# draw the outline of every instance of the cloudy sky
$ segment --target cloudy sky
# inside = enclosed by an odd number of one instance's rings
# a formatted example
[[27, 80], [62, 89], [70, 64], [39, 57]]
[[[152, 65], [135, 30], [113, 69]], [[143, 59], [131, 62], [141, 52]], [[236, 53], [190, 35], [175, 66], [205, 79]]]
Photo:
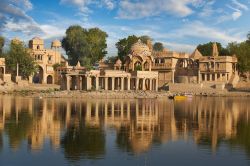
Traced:
[[178, 51], [183, 51], [192, 52], [195, 47], [199, 44], [211, 41], [217, 41], [225, 45], [229, 42], [235, 41], [239, 42], [246, 39], [246, 35], [250, 30], [250, 0], [0, 0], [0, 34], [8, 39], [16, 37], [25, 41], [27, 41], [35, 36], [39, 36], [49, 42], [55, 39], [62, 39], [67, 28], [71, 25], [78, 24], [85, 28], [98, 27], [107, 32], [109, 36], [108, 39], [108, 55], [116, 55], [115, 43], [120, 39], [133, 34], [138, 35], [147, 35], [152, 37], [156, 41], [162, 42], [167, 48]]

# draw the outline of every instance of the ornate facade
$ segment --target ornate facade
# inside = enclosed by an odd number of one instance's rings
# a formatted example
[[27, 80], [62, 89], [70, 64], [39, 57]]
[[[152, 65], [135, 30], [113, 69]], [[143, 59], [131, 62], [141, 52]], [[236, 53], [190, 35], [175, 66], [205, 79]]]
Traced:
[[105, 61], [100, 61], [98, 70], [94, 70], [88, 71], [81, 67], [79, 62], [77, 66], [74, 66], [62, 68], [63, 71], [61, 88], [65, 90], [72, 90], [76, 89], [81, 90], [87, 90], [94, 89], [98, 90], [102, 89], [107, 90], [155, 90], [169, 83], [202, 83], [227, 84], [235, 85], [238, 81], [237, 62], [237, 58], [234, 56], [219, 56], [217, 45], [213, 44], [212, 56], [204, 56], [196, 49], [192, 54], [175, 52], [165, 49], [162, 51], [153, 51], [151, 43], [145, 44], [138, 40], [131, 48], [130, 52], [125, 59], [124, 65], [119, 59], [112, 65], [103, 63]]
[[158, 90], [158, 71], [151, 71], [151, 67], [153, 62], [153, 58], [150, 51], [148, 47], [140, 41], [139, 41], [133, 45], [131, 49], [131, 53], [127, 57], [127, 59], [123, 70], [122, 62], [118, 59], [114, 65], [113, 64], [113, 69], [109, 69], [109, 65], [104, 65], [102, 61], [99, 70], [92, 70], [88, 71], [81, 67], [79, 63], [74, 67], [67, 66], [63, 68], [60, 68], [62, 74], [61, 89], [66, 90], [89, 90], [93, 89], [98, 90], [133, 90]]
[[61, 42], [58, 40], [54, 40], [51, 44], [51, 49], [48, 49], [44, 47], [44, 40], [40, 38], [36, 37], [29, 41], [30, 54], [35, 60], [39, 67], [38, 72], [34, 74], [33, 78], [33, 82], [36, 83], [51, 84], [58, 83], [57, 77], [57, 73], [55, 71], [52, 65], [64, 63], [65, 62], [65, 58], [60, 54]]

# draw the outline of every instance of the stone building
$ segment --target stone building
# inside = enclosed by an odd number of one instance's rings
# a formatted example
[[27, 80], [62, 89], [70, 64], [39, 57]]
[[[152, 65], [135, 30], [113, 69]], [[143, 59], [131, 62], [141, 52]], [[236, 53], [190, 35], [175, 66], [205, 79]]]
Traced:
[[35, 60], [35, 62], [39, 65], [38, 72], [34, 74], [33, 78], [33, 82], [36, 83], [51, 84], [58, 83], [59, 80], [55, 79], [57, 78], [56, 74], [57, 74], [53, 67], [53, 65], [58, 64], [65, 63], [65, 59], [60, 52], [61, 46], [61, 42], [58, 40], [54, 40], [51, 44], [51, 49], [48, 49], [44, 47], [44, 40], [40, 38], [36, 37], [29, 41], [30, 54]]
[[118, 59], [111, 70], [109, 67], [102, 64], [102, 68], [98, 70], [92, 70], [88, 71], [80, 66], [80, 62], [79, 64], [73, 67], [67, 66], [64, 68], [60, 68], [62, 74], [61, 81], [61, 89], [66, 90], [89, 90], [93, 89], [98, 90], [122, 90], [120, 91], [127, 90], [158, 90], [158, 71], [151, 71], [151, 67], [153, 62], [153, 58], [150, 51], [148, 47], [140, 41], [139, 41], [132, 46], [131, 52], [128, 56], [123, 70], [123, 66], [120, 60]]
[[160, 52], [151, 52], [154, 59], [154, 62], [152, 66], [152, 71], [159, 71], [159, 88], [165, 84], [170, 82], [175, 83], [216, 83], [233, 84], [237, 84], [238, 80], [237, 61], [236, 56], [219, 56], [218, 49], [216, 43], [214, 43], [213, 48], [212, 55], [208, 55], [204, 56], [196, 49], [191, 55], [186, 53], [181, 53], [170, 51], [166, 49]]
[[202, 56], [197, 49], [197, 54], [200, 54], [200, 58], [198, 59], [199, 65], [199, 73], [198, 77], [200, 82], [222, 82], [234, 84], [238, 82], [239, 78], [237, 68], [237, 59], [235, 55], [233, 56], [219, 56], [217, 45], [214, 42], [213, 47], [212, 56]]
[[6, 82], [10, 82], [11, 80], [11, 75], [10, 74], [6, 74], [6, 71], [5, 58], [0, 58], [0, 83], [2, 81]]
[[207, 83], [220, 84], [224, 86], [228, 84], [236, 85], [238, 81], [237, 60], [236, 56], [219, 56], [218, 49], [216, 43], [213, 44], [212, 56], [204, 56], [196, 49], [192, 54], [170, 51], [166, 48], [162, 51], [153, 51], [151, 42], [144, 43], [139, 40], [134, 44], [132, 46], [130, 52], [125, 59], [124, 65], [119, 59], [113, 64], [106, 64], [103, 60], [99, 62], [99, 69], [88, 71], [84, 68], [80, 66], [79, 62], [77, 66], [67, 66], [61, 69], [62, 74], [61, 79], [62, 81], [61, 88], [65, 90], [88, 90], [92, 89], [101, 90], [101, 89], [108, 90], [155, 90], [169, 83]]
[[5, 70], [5, 58], [0, 58], [0, 79], [3, 80], [4, 80]]

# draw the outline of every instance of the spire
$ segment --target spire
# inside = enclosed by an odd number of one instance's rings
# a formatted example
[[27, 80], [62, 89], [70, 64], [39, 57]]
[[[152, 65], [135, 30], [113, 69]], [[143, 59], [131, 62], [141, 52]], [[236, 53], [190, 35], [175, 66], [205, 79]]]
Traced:
[[78, 60], [76, 67], [81, 67], [80, 62]]
[[216, 42], [214, 44], [213, 42], [213, 46], [212, 55], [214, 57], [219, 56], [218, 50]]
[[203, 56], [197, 48], [196, 48], [194, 52], [192, 53], [190, 57], [194, 59], [198, 59]]

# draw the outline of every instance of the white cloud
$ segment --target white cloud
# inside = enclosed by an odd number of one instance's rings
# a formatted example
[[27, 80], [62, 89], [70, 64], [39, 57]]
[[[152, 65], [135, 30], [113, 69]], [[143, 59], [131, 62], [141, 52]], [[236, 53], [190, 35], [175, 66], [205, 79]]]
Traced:
[[184, 52], [191, 53], [194, 51], [197, 46], [196, 45], [186, 44], [181, 43], [169, 42], [162, 42], [164, 45], [164, 47], [169, 48], [172, 50], [180, 52]]
[[210, 27], [199, 21], [195, 21], [195, 22], [190, 23], [183, 26], [181, 28], [171, 32], [169, 35], [170, 37], [181, 38], [188, 38], [192, 39], [192, 37], [203, 39], [204, 39], [222, 42], [223, 44], [227, 44], [227, 43], [236, 41], [239, 42], [244, 40], [244, 38], [242, 36], [236, 35], [234, 33], [223, 30], [217, 29], [219, 28]]
[[203, 2], [202, 5], [198, 6], [201, 7], [202, 7], [202, 9], [200, 13], [198, 15], [201, 17], [208, 17], [214, 14], [215, 13], [219, 12], [218, 10], [214, 9], [213, 4], [214, 6], [215, 1], [213, 0], [211, 1], [201, 1]]
[[135, 1], [127, 0], [122, 0], [119, 5], [119, 7], [118, 18], [129, 19], [134, 19], [147, 17], [151, 16], [155, 16], [161, 14], [168, 14], [173, 15], [179, 17], [184, 17], [189, 15], [193, 13], [194, 12], [191, 8], [190, 6], [199, 6], [202, 1], [200, 0], [156, 0], [158, 1], [150, 0]]
[[110, 10], [114, 9], [115, 5], [115, 4], [114, 0], [61, 0], [60, 3], [63, 4], [69, 4], [74, 6], [78, 8], [80, 12], [81, 13], [85, 14], [85, 16], [89, 13], [93, 12], [92, 11], [89, 7], [89, 5], [94, 4], [97, 6], [102, 7], [104, 6], [105, 7]]
[[88, 5], [92, 3], [92, 1], [90, 0], [61, 0], [61, 2], [60, 0], [61, 4], [69, 4], [75, 6], [79, 8], [80, 12], [84, 13], [88, 13], [90, 12], [90, 8], [89, 10]]
[[115, 4], [113, 0], [102, 0], [102, 3], [110, 10], [114, 9], [115, 8]]
[[239, 2], [240, 1], [234, 0], [232, 0], [233, 5], [236, 5], [236, 8], [245, 10], [249, 10], [248, 9], [247, 5], [244, 4]]

